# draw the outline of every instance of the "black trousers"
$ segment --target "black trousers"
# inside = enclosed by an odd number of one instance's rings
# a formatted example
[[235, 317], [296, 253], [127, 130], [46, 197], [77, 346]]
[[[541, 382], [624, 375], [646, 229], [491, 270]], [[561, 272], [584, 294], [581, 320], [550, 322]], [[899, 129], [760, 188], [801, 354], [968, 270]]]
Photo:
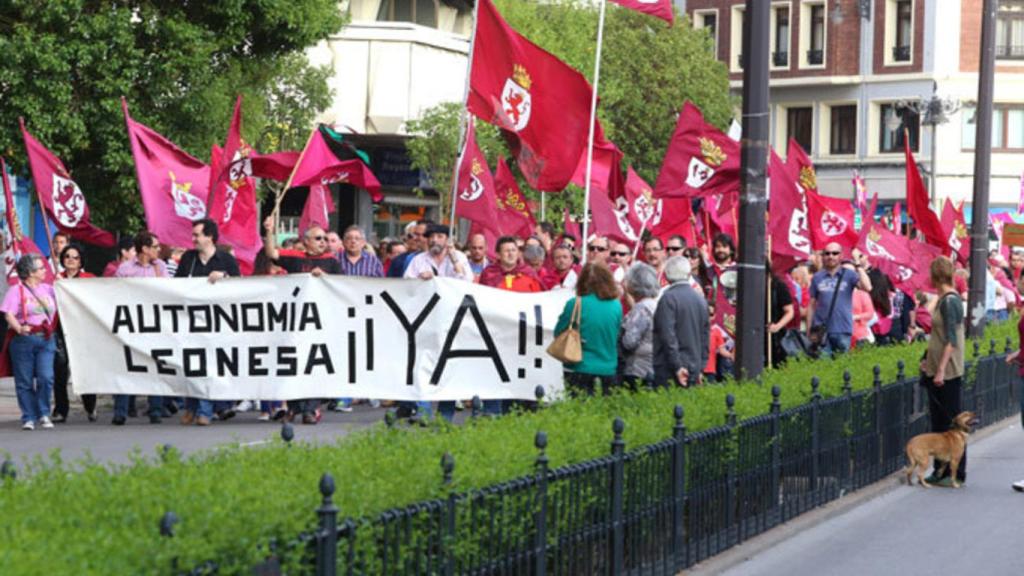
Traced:
[[[932, 381], [928, 380], [925, 387], [929, 398], [929, 410], [932, 432], [945, 432], [951, 428], [953, 419], [962, 411], [961, 400], [962, 376], [944, 381], [943, 387], [936, 387]], [[962, 482], [966, 479], [967, 456], [966, 448], [957, 470], [957, 480]], [[945, 478], [951, 473], [946, 467], [946, 462], [936, 459], [934, 465], [939, 478]]]
[[[53, 415], [62, 417], [66, 419], [69, 413], [70, 407], [68, 388], [70, 374], [69, 363], [63, 337], [59, 336], [57, 342], [57, 348], [54, 358], [54, 402]], [[83, 394], [82, 401], [86, 412], [91, 413], [95, 411], [97, 398], [95, 394]]]

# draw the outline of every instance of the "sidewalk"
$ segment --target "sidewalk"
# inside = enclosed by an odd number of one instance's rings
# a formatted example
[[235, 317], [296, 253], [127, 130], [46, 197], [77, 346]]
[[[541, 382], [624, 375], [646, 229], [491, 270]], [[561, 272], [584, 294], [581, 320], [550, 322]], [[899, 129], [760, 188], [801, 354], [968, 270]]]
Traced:
[[784, 525], [695, 567], [688, 574], [765, 575], [857, 576], [891, 574], [978, 574], [1011, 575], [1024, 574], [1024, 551], [1019, 547], [1024, 530], [1024, 494], [1012, 491], [1011, 483], [1024, 477], [1024, 437], [1018, 417], [996, 425], [995, 432], [969, 445], [968, 484], [960, 490], [901, 485], [894, 476], [881, 481], [875, 495], [839, 512], [840, 501]]

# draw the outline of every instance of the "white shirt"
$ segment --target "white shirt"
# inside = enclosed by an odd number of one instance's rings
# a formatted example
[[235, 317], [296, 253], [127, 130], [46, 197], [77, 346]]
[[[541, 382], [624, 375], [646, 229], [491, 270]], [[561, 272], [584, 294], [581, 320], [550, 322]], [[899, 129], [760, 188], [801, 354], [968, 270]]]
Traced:
[[[438, 264], [431, 253], [427, 251], [416, 255], [409, 263], [404, 274], [404, 278], [419, 278], [422, 273], [429, 271], [436, 277], [458, 278], [471, 282], [475, 279], [467, 257], [462, 252], [454, 251], [449, 251]], [[460, 265], [462, 273], [456, 272], [453, 259]]]

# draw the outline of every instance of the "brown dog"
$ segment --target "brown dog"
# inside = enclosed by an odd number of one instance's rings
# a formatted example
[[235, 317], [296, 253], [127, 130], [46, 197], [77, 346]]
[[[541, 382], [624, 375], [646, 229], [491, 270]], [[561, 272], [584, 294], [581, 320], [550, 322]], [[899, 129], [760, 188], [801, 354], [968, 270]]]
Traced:
[[940, 433], [926, 433], [915, 436], [906, 444], [906, 451], [909, 461], [909, 465], [906, 470], [907, 485], [912, 484], [912, 474], [917, 468], [917, 479], [922, 487], [930, 487], [923, 477], [923, 473], [927, 468], [932, 457], [945, 462], [950, 469], [953, 487], [957, 488], [960, 486], [956, 479], [957, 470], [964, 453], [968, 435], [972, 427], [977, 421], [975, 414], [967, 410], [957, 415], [954, 419], [950, 430]]

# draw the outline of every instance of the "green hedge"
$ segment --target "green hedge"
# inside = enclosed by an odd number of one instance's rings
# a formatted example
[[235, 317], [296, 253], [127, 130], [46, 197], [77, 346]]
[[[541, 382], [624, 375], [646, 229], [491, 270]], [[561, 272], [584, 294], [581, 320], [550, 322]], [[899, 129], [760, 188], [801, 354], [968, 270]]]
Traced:
[[[318, 482], [321, 473], [331, 472], [339, 485], [335, 498], [343, 516], [362, 517], [441, 494], [440, 456], [449, 451], [455, 458], [454, 484], [457, 490], [486, 486], [530, 471], [536, 454], [532, 444], [535, 432], [542, 429], [549, 435], [548, 454], [553, 468], [608, 453], [613, 417], [625, 419], [627, 449], [663, 439], [671, 434], [673, 406], [684, 405], [688, 430], [697, 431], [723, 424], [726, 394], [734, 394], [739, 419], [766, 413], [774, 384], [781, 387], [783, 408], [802, 404], [810, 397], [812, 376], [819, 376], [824, 397], [841, 394], [843, 370], [851, 371], [854, 390], [871, 387], [873, 366], [880, 364], [883, 383], [895, 380], [897, 360], [905, 361], [907, 374], [914, 375], [924, 344], [882, 348], [867, 348], [834, 359], [792, 362], [783, 369], [765, 372], [762, 384], [738, 383], [559, 402], [539, 412], [498, 419], [481, 419], [460, 427], [438, 424], [428, 429], [372, 427], [325, 446], [298, 442], [289, 448], [279, 440], [264, 448], [230, 448], [183, 457], [175, 452], [146, 456], [138, 453], [128, 465], [101, 464], [94, 461], [64, 462], [58, 453], [21, 464], [17, 480], [5, 479], [0, 487], [0, 569], [3, 574], [124, 574], [169, 573], [175, 561], [180, 569], [216, 559], [222, 574], [249, 573], [252, 566], [266, 556], [269, 540], [287, 541], [313, 526], [319, 501]], [[981, 352], [987, 354], [989, 338], [997, 339], [1000, 353], [1008, 336], [1016, 341], [1015, 321], [988, 328]], [[170, 509], [180, 517], [173, 539], [159, 537], [159, 518]]]

